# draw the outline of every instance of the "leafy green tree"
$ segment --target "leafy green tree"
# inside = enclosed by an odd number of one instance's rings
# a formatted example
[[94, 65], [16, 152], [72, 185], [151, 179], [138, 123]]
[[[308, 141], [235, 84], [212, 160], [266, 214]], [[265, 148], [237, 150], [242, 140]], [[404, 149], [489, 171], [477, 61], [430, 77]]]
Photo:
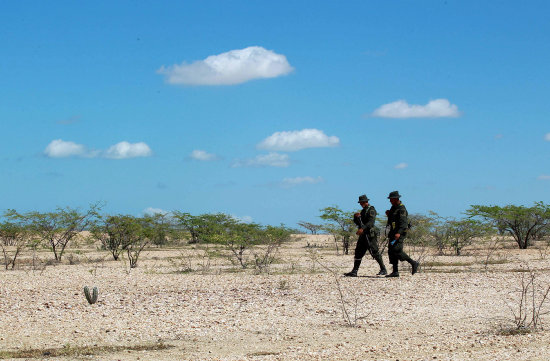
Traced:
[[335, 237], [339, 237], [341, 239], [345, 255], [349, 254], [350, 240], [355, 231], [356, 226], [353, 222], [353, 212], [345, 212], [335, 205], [330, 207], [327, 207], [320, 210], [321, 213], [320, 218], [328, 222], [323, 226], [323, 229]]
[[223, 226], [223, 225], [227, 220], [229, 216], [222, 213], [212, 214], [204, 214], [197, 216], [191, 215], [190, 213], [175, 211], [173, 214], [175, 225], [181, 232], [183, 231], [189, 235], [189, 243], [199, 243], [208, 239], [218, 232], [218, 228]]
[[464, 248], [472, 244], [476, 238], [482, 237], [488, 234], [489, 232], [487, 225], [478, 220], [472, 219], [461, 219], [457, 220], [453, 219], [448, 221], [447, 234], [447, 238], [456, 256], [460, 256]]
[[69, 207], [63, 208], [59, 207], [55, 212], [38, 212], [34, 211], [23, 214], [19, 214], [14, 210], [9, 210], [5, 215], [12, 218], [28, 224], [30, 230], [39, 238], [49, 245], [54, 255], [55, 260], [60, 261], [65, 250], [68, 244], [80, 234], [84, 230], [90, 226], [98, 215], [100, 207], [99, 203], [91, 206], [88, 210], [84, 212]]
[[254, 252], [254, 263], [257, 270], [261, 272], [268, 270], [269, 266], [274, 262], [276, 253], [277, 253], [283, 243], [290, 240], [293, 230], [292, 230], [282, 225], [277, 227], [273, 226], [268, 226], [263, 228], [260, 237], [260, 243], [261, 247], [256, 247], [260, 250]]
[[118, 260], [121, 253], [126, 250], [129, 245], [132, 241], [132, 235], [135, 231], [136, 226], [135, 217], [124, 215], [116, 215], [112, 216], [102, 216], [91, 228], [92, 237], [100, 241], [104, 249], [110, 250], [114, 260]]
[[6, 270], [10, 269], [14, 270], [17, 258], [28, 244], [31, 237], [31, 233], [27, 225], [17, 219], [13, 220], [8, 218], [5, 222], [0, 223], [0, 245], [3, 255], [5, 268]]
[[151, 243], [155, 245], [160, 247], [166, 245], [168, 242], [169, 237], [172, 232], [172, 226], [170, 216], [165, 214], [156, 213], [151, 215], [147, 215], [143, 218], [145, 229], [147, 233], [147, 237], [150, 239]]
[[234, 258], [238, 261], [242, 268], [247, 268], [248, 263], [246, 250], [247, 251], [256, 245], [260, 244], [262, 240], [262, 230], [260, 225], [253, 223], [246, 223], [238, 222], [232, 219], [228, 219], [225, 223], [223, 228], [219, 228], [220, 233], [216, 234], [217, 242], [226, 246], [231, 252]]
[[520, 249], [525, 249], [529, 246], [533, 234], [540, 232], [548, 227], [550, 223], [550, 206], [540, 202], [536, 202], [534, 206], [530, 207], [511, 205], [503, 206], [493, 206], [473, 205], [465, 212], [471, 217], [477, 217], [489, 221], [494, 227], [511, 235], [518, 245]]

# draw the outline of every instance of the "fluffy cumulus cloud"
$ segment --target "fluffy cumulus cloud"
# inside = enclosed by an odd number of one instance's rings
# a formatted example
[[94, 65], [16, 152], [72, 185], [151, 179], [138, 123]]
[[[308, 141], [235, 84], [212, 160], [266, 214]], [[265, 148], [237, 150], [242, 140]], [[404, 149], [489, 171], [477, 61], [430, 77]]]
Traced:
[[255, 158], [242, 160], [237, 160], [233, 162], [232, 167], [288, 167], [290, 163], [288, 154], [281, 154], [272, 152], [270, 153], [256, 156]]
[[49, 143], [47, 147], [45, 148], [44, 153], [46, 156], [54, 158], [59, 158], [77, 156], [85, 156], [87, 152], [85, 146], [80, 144], [75, 143], [71, 141], [64, 141], [61, 139], [56, 139]]
[[218, 159], [218, 157], [214, 154], [209, 153], [203, 150], [193, 150], [190, 156], [191, 159], [202, 161], [210, 161]]
[[401, 163], [399, 163], [394, 166], [395, 169], [404, 169], [408, 167], [408, 164], [403, 162]]
[[123, 159], [139, 157], [147, 157], [152, 155], [152, 152], [150, 148], [147, 144], [142, 142], [134, 143], [130, 143], [126, 141], [122, 141], [108, 148], [105, 154], [105, 158], [118, 159]]
[[305, 176], [306, 177], [285, 178], [283, 179], [282, 183], [283, 187], [292, 187], [305, 184], [314, 184], [323, 182], [323, 178], [319, 176], [320, 177], [313, 178], [315, 177]]
[[340, 144], [339, 138], [335, 136], [327, 136], [323, 131], [316, 129], [305, 129], [298, 131], [288, 131], [276, 132], [262, 141], [257, 146], [258, 148], [273, 151], [288, 151], [286, 152], [296, 151], [308, 148], [335, 147]]
[[385, 118], [429, 118], [452, 117], [458, 117], [460, 113], [457, 106], [451, 103], [446, 99], [437, 99], [431, 101], [425, 105], [410, 105], [404, 100], [399, 100], [388, 104], [384, 104], [373, 112], [371, 116]]
[[544, 138], [546, 141], [550, 141], [550, 133], [547, 133]]
[[242, 49], [233, 50], [217, 55], [212, 55], [203, 60], [197, 61], [190, 64], [185, 63], [173, 65], [168, 67], [162, 66], [157, 72], [164, 75], [167, 83], [172, 84], [197, 85], [231, 85], [243, 83], [251, 80], [265, 78], [272, 78], [288, 74], [293, 71], [293, 67], [290, 65], [285, 56], [258, 46], [253, 46]]

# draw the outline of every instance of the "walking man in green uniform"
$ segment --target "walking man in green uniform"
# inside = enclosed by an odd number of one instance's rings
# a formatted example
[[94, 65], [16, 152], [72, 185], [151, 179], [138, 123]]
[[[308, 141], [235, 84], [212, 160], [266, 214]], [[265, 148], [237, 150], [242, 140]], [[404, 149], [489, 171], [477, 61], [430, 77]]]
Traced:
[[366, 195], [361, 195], [358, 202], [361, 206], [363, 208], [360, 213], [356, 213], [353, 220], [359, 230], [355, 233], [359, 236], [355, 250], [354, 259], [354, 265], [352, 271], [344, 274], [345, 276], [352, 277], [357, 277], [357, 273], [363, 257], [368, 250], [372, 257], [376, 260], [380, 267], [379, 275], [386, 275], [387, 273], [382, 257], [379, 252], [378, 243], [378, 230], [375, 226], [376, 212], [375, 208], [369, 204], [369, 200]]
[[399, 261], [406, 261], [411, 264], [413, 276], [418, 271], [419, 263], [411, 259], [403, 250], [403, 242], [406, 237], [408, 228], [408, 213], [404, 205], [400, 199], [401, 196], [398, 191], [394, 191], [389, 194], [388, 198], [392, 205], [391, 209], [386, 211], [386, 214], [388, 218], [387, 225], [391, 227], [388, 235], [389, 239], [388, 248], [389, 260], [393, 267], [393, 272], [385, 277], [399, 277], [398, 267]]

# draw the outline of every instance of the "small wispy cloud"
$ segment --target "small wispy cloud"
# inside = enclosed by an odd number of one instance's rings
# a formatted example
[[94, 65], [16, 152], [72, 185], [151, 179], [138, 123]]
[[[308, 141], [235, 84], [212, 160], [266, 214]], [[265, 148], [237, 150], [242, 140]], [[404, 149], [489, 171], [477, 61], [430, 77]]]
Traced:
[[231, 217], [240, 222], [248, 224], [253, 223], [253, 217], [245, 215], [246, 216], [241, 216], [231, 215]]
[[65, 141], [61, 139], [51, 141], [43, 152], [47, 157], [54, 158], [80, 157], [83, 158], [96, 158], [98, 157], [114, 159], [123, 159], [139, 157], [147, 157], [152, 155], [152, 152], [150, 148], [147, 144], [142, 142], [136, 143], [131, 143], [124, 141], [118, 143], [110, 147], [106, 151], [96, 150], [89, 150], [86, 146], [70, 141]]
[[502, 139], [503, 138], [503, 134], [497, 134], [493, 137], [496, 139]]
[[286, 131], [276, 132], [263, 140], [257, 145], [257, 149], [263, 149], [273, 151], [285, 151], [290, 152], [310, 148], [337, 147], [340, 143], [339, 137], [333, 136], [327, 136], [323, 131], [316, 129], [305, 129], [297, 131]]
[[547, 141], [550, 141], [550, 133], [547, 133], [544, 138], [546, 142]]
[[57, 124], [65, 125], [69, 125], [74, 124], [79, 122], [81, 117], [79, 116], [73, 116], [69, 118], [57, 121]]
[[410, 105], [404, 100], [399, 100], [388, 104], [384, 104], [373, 112], [370, 116], [385, 118], [429, 118], [452, 117], [458, 117], [460, 113], [457, 106], [451, 103], [446, 99], [437, 99], [431, 101], [425, 105]]
[[171, 213], [167, 211], [159, 208], [149, 207], [143, 210], [143, 214], [148, 215], [157, 215], [155, 214], [165, 215], [169, 213]]
[[238, 160], [234, 161], [231, 166], [235, 168], [238, 167], [288, 167], [290, 164], [289, 157], [287, 154], [283, 154], [273, 152], [263, 155], [259, 155], [252, 159]]
[[233, 50], [216, 55], [212, 55], [203, 60], [197, 61], [190, 64], [184, 63], [167, 67], [163, 66], [156, 72], [165, 76], [166, 82], [170, 84], [199, 85], [233, 85], [243, 83], [255, 79], [268, 78], [272, 78], [288, 74], [293, 71], [293, 67], [290, 65], [285, 56], [258, 46], [254, 46], [241, 49]]
[[315, 184], [323, 182], [323, 178], [319, 176], [315, 177], [306, 176], [304, 177], [284, 178], [281, 183], [282, 183], [282, 186], [287, 188], [290, 187], [307, 184]]
[[201, 150], [193, 150], [190, 155], [190, 158], [195, 160], [204, 161], [210, 161], [217, 160], [218, 156], [214, 154], [206, 152], [207, 151]]
[[408, 164], [403, 162], [401, 163], [399, 163], [394, 166], [395, 169], [404, 169], [408, 167]]
[[54, 158], [77, 157], [84, 156], [88, 153], [85, 146], [71, 141], [65, 141], [61, 139], [56, 139], [49, 143], [45, 149], [44, 154], [49, 157]]
[[541, 180], [550, 180], [550, 175], [542, 175], [538, 176], [538, 179]]

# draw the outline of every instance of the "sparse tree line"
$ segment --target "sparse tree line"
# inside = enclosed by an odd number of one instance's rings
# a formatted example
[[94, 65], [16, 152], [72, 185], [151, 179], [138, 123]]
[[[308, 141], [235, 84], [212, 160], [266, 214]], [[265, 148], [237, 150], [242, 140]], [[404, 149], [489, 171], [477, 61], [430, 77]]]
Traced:
[[5, 269], [14, 269], [19, 256], [27, 249], [37, 250], [43, 248], [50, 248], [55, 262], [60, 262], [69, 244], [82, 237], [84, 231], [88, 232], [87, 241], [98, 242], [103, 250], [110, 252], [114, 260], [119, 260], [122, 255], [127, 257], [130, 268], [136, 268], [140, 254], [146, 247], [155, 246], [159, 247], [180, 242], [195, 244], [201, 243], [222, 245], [227, 249], [234, 262], [245, 268], [252, 266], [261, 271], [271, 264], [280, 245], [289, 239], [294, 231], [284, 226], [264, 226], [254, 223], [245, 223], [229, 215], [221, 213], [196, 215], [178, 211], [167, 214], [157, 214], [140, 217], [129, 215], [111, 215], [101, 214], [101, 205], [95, 204], [84, 210], [67, 207], [48, 212], [38, 212], [34, 211], [23, 213], [12, 210], [6, 211], [0, 219], [0, 241]]
[[[432, 211], [428, 215], [414, 214], [409, 215], [411, 227], [408, 232], [407, 243], [413, 246], [427, 246], [436, 247], [440, 254], [450, 249], [456, 255], [461, 255], [464, 249], [478, 240], [498, 235], [512, 237], [520, 249], [526, 249], [536, 241], [543, 241], [550, 242], [550, 206], [542, 202], [537, 202], [531, 207], [513, 205], [501, 206], [494, 206], [472, 205], [464, 214], [463, 218], [443, 217]], [[331, 235], [336, 245], [337, 253], [341, 244], [343, 254], [349, 254], [350, 243], [354, 238], [356, 227], [353, 221], [353, 211], [347, 212], [336, 206], [332, 206], [321, 209], [320, 218], [325, 221], [322, 225], [299, 221], [298, 225], [313, 234], [321, 232]], [[378, 219], [378, 227], [384, 234], [386, 219]], [[381, 251], [386, 247], [387, 239], [379, 237]]]

